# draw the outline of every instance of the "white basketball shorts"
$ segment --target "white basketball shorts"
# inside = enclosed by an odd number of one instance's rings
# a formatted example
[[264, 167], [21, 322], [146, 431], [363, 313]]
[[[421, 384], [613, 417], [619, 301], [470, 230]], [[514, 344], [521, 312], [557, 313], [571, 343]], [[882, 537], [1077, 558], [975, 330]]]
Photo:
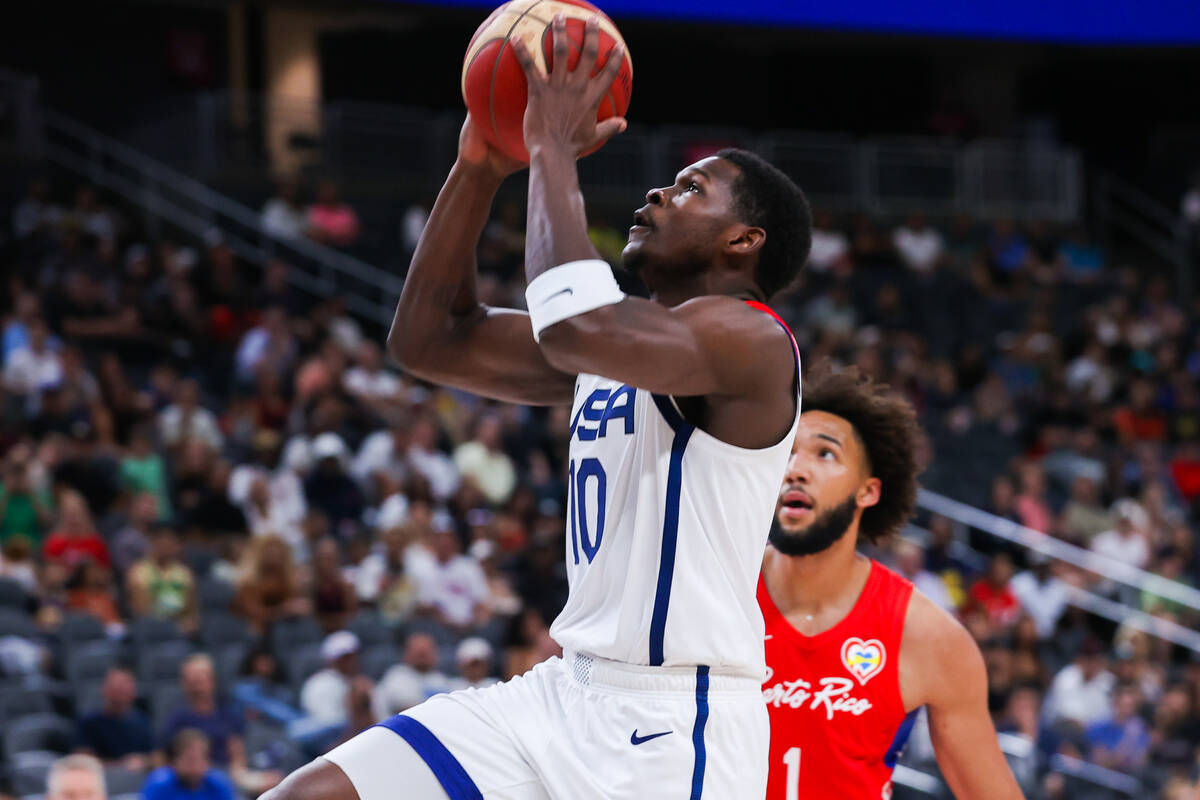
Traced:
[[[769, 724], [759, 682], [752, 678], [712, 673], [705, 667], [640, 667], [569, 653], [562, 659], [552, 658], [522, 676], [486, 689], [469, 689], [435, 697], [360, 734], [324, 756], [343, 770], [363, 800], [562, 800], [759, 800], [765, 796], [768, 764]], [[438, 792], [428, 774], [414, 775], [422, 760], [442, 790]]]

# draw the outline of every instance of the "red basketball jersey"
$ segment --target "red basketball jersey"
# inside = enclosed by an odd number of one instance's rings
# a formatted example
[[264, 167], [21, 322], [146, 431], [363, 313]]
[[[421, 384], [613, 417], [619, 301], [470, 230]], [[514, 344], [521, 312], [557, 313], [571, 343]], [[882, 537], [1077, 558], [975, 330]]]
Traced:
[[781, 615], [760, 577], [758, 596], [765, 620], [767, 675], [763, 690], [771, 722], [770, 765], [767, 800], [888, 800], [892, 796], [891, 778], [896, 759], [910, 732], [917, 712], [906, 714], [900, 692], [898, 662], [905, 617], [914, 585], [873, 560], [866, 585], [851, 612], [832, 629], [811, 637], [802, 635]]

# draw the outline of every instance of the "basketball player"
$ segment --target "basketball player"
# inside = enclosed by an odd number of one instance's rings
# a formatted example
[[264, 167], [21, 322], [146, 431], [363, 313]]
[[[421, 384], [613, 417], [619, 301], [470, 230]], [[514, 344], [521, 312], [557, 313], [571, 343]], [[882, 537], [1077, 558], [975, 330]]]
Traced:
[[768, 800], [889, 800], [893, 768], [920, 707], [926, 707], [938, 762], [956, 797], [974, 800], [1011, 800], [1022, 795], [1000, 750], [988, 711], [985, 666], [976, 644], [961, 625], [896, 573], [856, 552], [859, 539], [875, 543], [893, 534], [910, 516], [915, 505], [919, 430], [912, 408], [904, 399], [852, 371], [818, 371], [805, 376], [803, 412], [778, 500], [777, 516], [763, 565], [758, 597], [765, 617], [768, 673], [763, 690], [772, 722]]
[[569, 501], [564, 546], [571, 593], [550, 632], [565, 653], [504, 684], [436, 697], [363, 733], [286, 779], [272, 800], [644, 800], [760, 800], [765, 794], [769, 730], [762, 699], [763, 623], [754, 593], [776, 497], [799, 417], [799, 360], [793, 339], [761, 302], [796, 276], [809, 250], [811, 217], [804, 195], [785, 175], [748, 152], [729, 150], [683, 169], [669, 186], [651, 190], [635, 218], [623, 260], [650, 288], [652, 300], [625, 296], [588, 240], [575, 160], [623, 126], [623, 119], [596, 125], [596, 112], [623, 56], [615, 51], [595, 77], [597, 23], [588, 23], [579, 64], [569, 72], [564, 20], [553, 21], [554, 69], [545, 77], [536, 70], [529, 50], [516, 49], [530, 83], [524, 138], [531, 154], [526, 259], [528, 313], [484, 307], [476, 297], [474, 251], [500, 180], [520, 167], [487, 147], [471, 119], [462, 130], [459, 154], [414, 255], [389, 338], [389, 350], [408, 370], [424, 378], [496, 398], [530, 404], [570, 404]]

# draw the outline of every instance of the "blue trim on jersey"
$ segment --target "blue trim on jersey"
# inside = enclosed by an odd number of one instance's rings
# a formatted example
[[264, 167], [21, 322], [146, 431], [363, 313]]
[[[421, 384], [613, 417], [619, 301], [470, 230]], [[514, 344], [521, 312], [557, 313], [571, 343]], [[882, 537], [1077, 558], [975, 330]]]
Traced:
[[[695, 428], [684, 420], [668, 399], [653, 394], [655, 403], [675, 432], [670, 456], [658, 579], [652, 614], [649, 638], [649, 662], [651, 666], [661, 666], [664, 662], [664, 648], [665, 630], [672, 585], [678, 536], [679, 510], [682, 481], [682, 460], [688, 442]], [[673, 418], [664, 409], [664, 405], [673, 412]]]
[[918, 708], [909, 713], [899, 727], [891, 744], [885, 754], [884, 763], [890, 769], [894, 768], [898, 758], [905, 746], [914, 726], [920, 709]]
[[709, 685], [709, 667], [702, 665], [697, 667], [696, 703], [697, 710], [692, 739], [695, 753], [695, 757], [690, 800], [701, 800], [706, 762], [706, 753], [704, 737], [705, 728], [709, 713], [708, 693]]
[[377, 725], [391, 730], [405, 740], [430, 768], [448, 796], [449, 800], [483, 800], [483, 795], [461, 764], [454, 756], [436, 737], [431, 731], [418, 721], [401, 713]]
[[684, 419], [668, 395], [652, 394], [651, 396], [656, 406], [670, 427], [678, 434], [682, 427], [689, 424]]

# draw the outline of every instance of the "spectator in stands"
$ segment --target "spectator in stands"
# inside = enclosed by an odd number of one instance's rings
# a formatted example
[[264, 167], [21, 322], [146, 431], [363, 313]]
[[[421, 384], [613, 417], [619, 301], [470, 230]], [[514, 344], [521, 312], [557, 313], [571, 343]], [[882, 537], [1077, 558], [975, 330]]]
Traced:
[[939, 266], [944, 257], [945, 244], [942, 235], [935, 229], [929, 226], [924, 214], [918, 213], [909, 216], [905, 224], [897, 228], [893, 234], [893, 245], [902, 263], [916, 274], [927, 275]]
[[85, 754], [75, 754], [61, 758], [54, 762], [48, 773], [45, 800], [107, 800], [103, 765], [95, 758]]
[[1020, 614], [1020, 604], [1010, 585], [1013, 574], [1012, 558], [1005, 552], [1001, 551], [991, 558], [987, 572], [970, 588], [967, 613], [978, 611], [983, 613], [991, 626], [1002, 629], [1010, 627], [1015, 623]]
[[300, 239], [306, 234], [307, 223], [306, 214], [298, 202], [298, 186], [294, 180], [285, 180], [278, 183], [276, 195], [268, 200], [263, 207], [261, 214], [261, 224], [264, 231], [273, 236], [283, 239]]
[[109, 568], [89, 559], [80, 562], [74, 566], [67, 581], [67, 608], [93, 616], [106, 626], [111, 635], [119, 635], [122, 630], [122, 618], [116, 603], [116, 588], [112, 573]]
[[321, 656], [327, 667], [311, 675], [305, 682], [300, 693], [301, 708], [307, 714], [324, 723], [339, 724], [346, 722], [348, 714], [348, 697], [352, 680], [361, 675], [359, 660], [360, 643], [357, 636], [350, 631], [340, 630], [327, 635], [321, 646]]
[[407, 417], [401, 416], [389, 428], [375, 431], [364, 439], [350, 468], [351, 475], [373, 496], [378, 496], [382, 478], [398, 482], [406, 479], [409, 467], [408, 460], [411, 437], [411, 428]]
[[906, 540], [900, 540], [895, 544], [894, 551], [897, 571], [927, 597], [940, 607], [952, 613], [955, 611], [956, 607], [944, 582], [937, 576], [924, 569], [924, 554], [920, 547]]
[[113, 240], [117, 232], [117, 226], [113, 213], [101, 205], [95, 188], [89, 185], [83, 184], [76, 190], [74, 206], [65, 214], [65, 223], [78, 228], [94, 238], [101, 240]]
[[501, 447], [501, 425], [499, 416], [490, 413], [482, 415], [476, 425], [474, 437], [457, 448], [454, 453], [455, 465], [464, 478], [470, 478], [492, 505], [501, 505], [510, 497], [516, 485], [516, 471], [512, 461]]
[[814, 216], [812, 231], [812, 245], [807, 266], [814, 272], [822, 274], [829, 273], [837, 267], [849, 264], [850, 244], [845, 234], [837, 228], [833, 215], [827, 211], [817, 211]]
[[1118, 687], [1114, 694], [1111, 717], [1094, 723], [1087, 728], [1086, 738], [1090, 748], [1090, 759], [1101, 766], [1125, 772], [1132, 772], [1141, 768], [1147, 760], [1151, 743], [1150, 731], [1146, 723], [1137, 713], [1142, 698], [1136, 686], [1126, 684]]
[[485, 688], [500, 682], [492, 674], [493, 649], [487, 640], [481, 637], [470, 637], [461, 641], [456, 648], [456, 661], [460, 676], [468, 687]]
[[40, 466], [28, 446], [23, 444], [12, 447], [4, 460], [3, 480], [0, 484], [0, 547], [18, 535], [34, 546], [41, 546], [43, 532], [50, 526], [53, 517], [53, 499], [47, 488], [35, 486], [35, 474]]
[[382, 720], [404, 711], [437, 694], [453, 691], [463, 687], [461, 680], [446, 675], [437, 669], [438, 657], [437, 643], [430, 634], [417, 632], [409, 635], [405, 643], [403, 662], [390, 668], [379, 683], [374, 696], [374, 711], [377, 719]]
[[1025, 526], [1044, 533], [1050, 533], [1053, 528], [1053, 516], [1046, 495], [1047, 491], [1045, 473], [1040, 463], [1026, 460], [1019, 469], [1020, 485], [1020, 492], [1015, 499], [1015, 508], [1020, 522]]
[[1097, 535], [1112, 528], [1113, 520], [1109, 511], [1100, 502], [1100, 493], [1097, 481], [1089, 475], [1078, 475], [1071, 484], [1070, 498], [1064, 507], [1061, 517], [1061, 529], [1063, 537], [1082, 546], [1089, 546]]
[[207, 409], [200, 405], [200, 386], [195, 380], [189, 379], [180, 382], [175, 397], [175, 402], [162, 411], [158, 419], [158, 431], [161, 441], [169, 448], [176, 448], [189, 439], [196, 439], [204, 443], [214, 450], [221, 450], [224, 440], [215, 416]]
[[203, 732], [211, 746], [211, 758], [215, 764], [234, 773], [245, 767], [245, 755], [242, 737], [244, 726], [243, 718], [234, 708], [220, 704], [216, 692], [216, 674], [212, 658], [204, 653], [190, 656], [181, 666], [180, 677], [185, 704], [170, 715], [160, 735], [160, 743], [168, 747], [177, 734], [186, 729], [197, 729]]
[[14, 209], [12, 217], [12, 227], [14, 236], [18, 239], [25, 239], [37, 234], [47, 234], [60, 226], [63, 215], [63, 209], [52, 201], [49, 181], [44, 177], [37, 177], [29, 182], [26, 195]]
[[315, 241], [335, 247], [345, 247], [355, 244], [361, 233], [361, 224], [358, 216], [353, 208], [339, 199], [337, 186], [333, 181], [323, 180], [317, 186], [317, 201], [307, 209], [307, 233]]
[[16, 348], [8, 354], [4, 362], [3, 380], [4, 388], [13, 395], [24, 399], [28, 402], [35, 401], [46, 388], [59, 384], [64, 378], [63, 368], [58, 347], [52, 339], [49, 329], [43, 320], [36, 318], [28, 324], [28, 344]]
[[124, 522], [110, 538], [113, 563], [119, 572], [126, 573], [135, 564], [146, 556], [150, 549], [150, 537], [152, 529], [159, 523], [158, 501], [155, 495], [149, 492], [139, 492], [130, 499], [127, 517]]
[[417, 588], [414, 565], [407, 557], [409, 541], [404, 529], [398, 526], [385, 529], [381, 535], [381, 543], [360, 563], [355, 582], [359, 600], [364, 604], [376, 607], [385, 623], [392, 627], [400, 626], [411, 617], [417, 605]]
[[325, 515], [334, 529], [344, 538], [349, 538], [351, 530], [360, 523], [365, 505], [364, 496], [358, 486], [346, 472], [347, 448], [344, 439], [336, 433], [326, 432], [313, 439], [312, 454], [315, 464], [304, 484], [305, 495], [309, 506]]
[[289, 374], [296, 364], [299, 351], [298, 343], [288, 324], [286, 313], [282, 307], [274, 306], [263, 310], [260, 323], [246, 332], [238, 347], [235, 360], [237, 377], [245, 387], [253, 384], [261, 369], [271, 370], [278, 379]]
[[69, 568], [89, 559], [105, 567], [112, 565], [107, 545], [95, 530], [86, 502], [80, 493], [73, 491], [65, 491], [60, 496], [59, 520], [43, 545], [43, 555], [46, 560], [57, 562]]
[[1107, 667], [1107, 658], [1100, 640], [1090, 637], [1081, 644], [1073, 663], [1065, 667], [1054, 677], [1043, 706], [1043, 718], [1047, 726], [1074, 725], [1081, 731], [1089, 725], [1108, 717], [1111, 712], [1111, 698], [1116, 679]]
[[381, 347], [373, 339], [363, 339], [359, 346], [355, 355], [355, 365], [346, 370], [342, 379], [342, 386], [349, 395], [370, 410], [380, 413], [386, 410], [401, 400], [405, 389], [404, 383], [396, 373], [386, 367]]
[[22, 535], [16, 535], [0, 542], [0, 578], [12, 580], [22, 587], [29, 596], [35, 596], [39, 591], [37, 569], [33, 559], [34, 549], [29, 538]]
[[1067, 608], [1071, 588], [1054, 573], [1054, 565], [1049, 557], [1039, 552], [1032, 552], [1029, 557], [1031, 568], [1019, 573], [1012, 578], [1010, 589], [1019, 602], [1024, 612], [1032, 618], [1039, 638], [1048, 639], [1053, 636], [1059, 621]]
[[279, 619], [311, 613], [311, 603], [304, 593], [300, 577], [294, 561], [292, 550], [284, 540], [275, 536], [266, 535], [254, 539], [246, 546], [238, 571], [234, 608], [261, 634], [271, 623]]
[[148, 719], [133, 706], [137, 696], [137, 681], [132, 671], [122, 666], [114, 666], [107, 671], [102, 689], [102, 708], [82, 716], [78, 725], [78, 746], [83, 751], [96, 756], [106, 763], [115, 763], [126, 769], [142, 773], [148, 766], [153, 747], [153, 737]]
[[181, 559], [181, 547], [177, 534], [170, 526], [160, 523], [151, 531], [149, 554], [131, 567], [127, 574], [127, 595], [130, 611], [136, 615], [150, 616], [176, 623], [185, 634], [197, 630], [199, 619], [196, 598], [196, 582], [191, 570]]
[[433, 541], [434, 563], [417, 576], [417, 590], [421, 613], [456, 632], [465, 632], [485, 625], [490, 619], [489, 593], [486, 577], [482, 569], [474, 559], [461, 553], [461, 546], [458, 534], [448, 528], [436, 532]]
[[1126, 564], [1141, 568], [1146, 566], [1150, 557], [1150, 548], [1145, 531], [1148, 519], [1144, 509], [1134, 500], [1126, 498], [1118, 501], [1113, 505], [1114, 528], [1097, 535], [1091, 543], [1091, 551]]
[[122, 486], [129, 491], [151, 493], [156, 500], [155, 511], [159, 520], [169, 520], [172, 515], [166, 462], [155, 449], [152, 429], [149, 425], [139, 424], [131, 431], [128, 449], [121, 460], [120, 473]]
[[417, 415], [413, 422], [408, 453], [408, 462], [414, 470], [427, 480], [434, 498], [439, 502], [444, 502], [457, 491], [460, 479], [459, 471], [453, 459], [439, 449], [437, 445], [440, 431], [437, 418], [432, 412], [425, 412]]
[[352, 582], [348, 580], [342, 569], [341, 547], [333, 537], [325, 537], [318, 542], [314, 549], [311, 587], [313, 612], [326, 632], [341, 631], [357, 611], [357, 597]]
[[234, 800], [238, 795], [236, 788], [226, 775], [214, 767], [209, 738], [203, 730], [192, 728], [183, 728], [173, 735], [168, 746], [168, 764], [157, 769], [149, 775], [141, 793], [141, 800]]

